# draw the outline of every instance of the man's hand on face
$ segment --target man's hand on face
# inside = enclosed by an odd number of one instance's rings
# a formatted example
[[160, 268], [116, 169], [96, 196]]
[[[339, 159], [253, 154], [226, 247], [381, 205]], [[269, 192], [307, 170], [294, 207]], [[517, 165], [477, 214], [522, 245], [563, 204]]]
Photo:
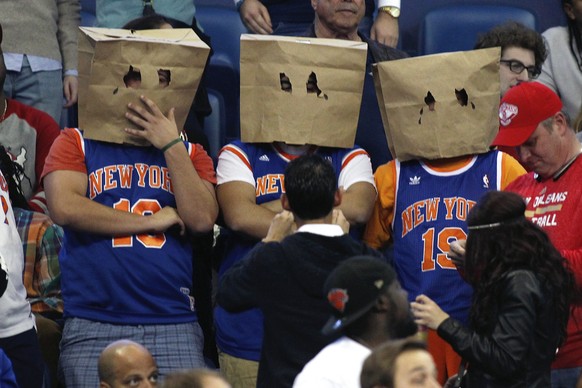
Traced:
[[340, 209], [334, 209], [332, 215], [332, 224], [335, 224], [340, 226], [345, 234], [349, 233], [349, 227], [350, 227], [349, 223], [343, 213]]
[[142, 138], [148, 141], [156, 148], [161, 149], [179, 136], [179, 132], [177, 126], [174, 115], [174, 108], [171, 108], [166, 117], [156, 104], [151, 100], [144, 96], [139, 96], [144, 106], [133, 103], [128, 104], [128, 112], [124, 115], [137, 126], [142, 128], [142, 130], [129, 128], [125, 128], [126, 133], [136, 137]]

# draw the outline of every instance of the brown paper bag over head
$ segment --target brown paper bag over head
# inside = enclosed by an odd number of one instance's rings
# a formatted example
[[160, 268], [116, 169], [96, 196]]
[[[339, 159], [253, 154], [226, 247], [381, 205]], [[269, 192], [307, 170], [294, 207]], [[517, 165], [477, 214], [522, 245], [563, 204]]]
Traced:
[[163, 113], [167, 114], [170, 108], [175, 107], [175, 116], [178, 128], [182, 129], [191, 105], [209, 54], [209, 47], [190, 29], [166, 29], [135, 31], [130, 30], [80, 27], [79, 42], [79, 126], [83, 131], [86, 138], [116, 143], [127, 143], [137, 145], [149, 145], [146, 141], [132, 137], [124, 132], [124, 128], [137, 128], [134, 124], [125, 118], [128, 102], [139, 103], [139, 96], [143, 94], [155, 102]]
[[353, 147], [357, 128], [365, 75], [367, 48], [366, 43], [342, 40], [255, 35], [241, 35], [241, 139], [245, 142], [270, 142], [279, 141], [294, 145], [311, 144], [322, 146], [349, 148]]
[[499, 128], [498, 111], [500, 96], [499, 73], [500, 47], [485, 49], [432, 55], [378, 63], [373, 70], [377, 96], [390, 150], [393, 156], [401, 161], [416, 159], [440, 159], [487, 152]]

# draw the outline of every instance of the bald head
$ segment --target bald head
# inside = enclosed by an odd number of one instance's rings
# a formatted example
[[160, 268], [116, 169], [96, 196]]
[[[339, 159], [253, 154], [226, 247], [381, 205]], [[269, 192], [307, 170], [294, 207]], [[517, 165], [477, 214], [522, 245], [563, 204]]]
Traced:
[[143, 346], [135, 342], [127, 340], [119, 340], [108, 345], [102, 352], [99, 358], [98, 365], [98, 371], [101, 388], [114, 388], [130, 386], [135, 387], [157, 387], [158, 371], [157, 366], [150, 352]]

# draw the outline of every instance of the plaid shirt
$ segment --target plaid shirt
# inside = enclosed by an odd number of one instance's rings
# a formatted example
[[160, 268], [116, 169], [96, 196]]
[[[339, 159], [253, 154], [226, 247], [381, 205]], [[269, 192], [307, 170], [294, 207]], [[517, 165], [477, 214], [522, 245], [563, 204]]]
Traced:
[[33, 311], [38, 313], [53, 312], [63, 313], [63, 303], [61, 295], [60, 282], [61, 276], [58, 257], [63, 237], [63, 231], [61, 227], [53, 223], [47, 215], [40, 213], [18, 208], [13, 208], [17, 229], [23, 244], [25, 263], [23, 278], [24, 285], [27, 291], [27, 296]]

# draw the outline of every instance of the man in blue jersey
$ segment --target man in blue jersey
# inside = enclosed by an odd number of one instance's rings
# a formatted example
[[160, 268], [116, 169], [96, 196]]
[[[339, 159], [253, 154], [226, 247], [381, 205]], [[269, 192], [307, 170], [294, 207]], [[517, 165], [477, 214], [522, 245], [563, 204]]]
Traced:
[[[459, 102], [458, 89], [450, 89], [448, 85], [462, 85], [473, 94], [480, 87], [468, 77], [477, 73], [484, 84], [491, 86], [499, 79], [497, 64], [499, 53], [490, 50], [491, 69], [485, 72], [485, 59], [477, 57], [462, 62], [456, 56], [477, 56], [477, 52], [447, 54], [440, 57], [404, 59], [401, 64], [394, 62], [378, 66], [391, 67], [389, 85], [394, 96], [383, 95], [385, 99], [392, 98], [398, 103], [408, 97], [402, 90], [410, 90], [417, 84], [427, 88], [438, 100], [432, 112], [430, 99], [426, 98], [420, 110], [422, 121], [414, 114], [397, 115], [386, 112], [391, 121], [389, 128], [394, 143], [396, 159], [378, 168], [374, 174], [379, 196], [362, 239], [377, 250], [393, 244], [394, 252], [393, 264], [402, 286], [408, 292], [411, 302], [418, 294], [430, 294], [452, 316], [463, 322], [467, 321], [473, 290], [460, 276], [447, 253], [452, 242], [466, 238], [466, 218], [469, 210], [484, 193], [491, 190], [501, 190], [525, 172], [515, 159], [499, 151], [489, 151], [489, 144], [498, 127], [497, 118], [493, 113], [498, 104], [499, 89], [492, 87], [488, 95], [468, 110]], [[435, 359], [441, 384], [457, 372], [461, 359], [448, 344], [441, 339], [434, 330], [428, 330], [428, 349]], [[434, 64], [440, 59], [450, 61], [446, 71], [441, 72], [439, 80], [443, 80], [442, 86], [435, 82], [420, 85], [415, 77], [398, 76], [398, 70], [405, 66], [413, 75], [421, 68], [428, 74], [442, 69]], [[431, 114], [437, 112], [448, 119], [438, 123]], [[412, 139], [408, 150], [402, 138]], [[453, 104], [447, 104], [445, 95], [455, 99]], [[415, 105], [410, 111], [419, 113]], [[436, 140], [439, 152], [434, 152]], [[483, 112], [479, 117], [474, 112]], [[464, 63], [455, 68], [456, 63]]]
[[[318, 98], [299, 90], [297, 83], [295, 94], [289, 95], [277, 87], [278, 94], [273, 99], [281, 105], [265, 110], [256, 122], [241, 126], [242, 137], [252, 138], [257, 143], [234, 142], [224, 147], [219, 155], [217, 171], [218, 179], [217, 195], [227, 229], [221, 231], [221, 240], [226, 242], [218, 271], [219, 278], [234, 264], [239, 261], [265, 236], [275, 215], [282, 212], [280, 198], [284, 190], [284, 172], [288, 163], [302, 155], [316, 153], [332, 163], [338, 185], [343, 191], [343, 199], [338, 206], [352, 226], [362, 225], [367, 221], [376, 195], [369, 156], [365, 150], [353, 144], [358, 110], [350, 100], [335, 98], [331, 94], [329, 99]], [[234, 314], [219, 307], [215, 310], [216, 339], [220, 352], [219, 357], [221, 368], [234, 387], [254, 387], [261, 352], [263, 333], [263, 323], [261, 313], [256, 309]], [[344, 125], [342, 135], [352, 134], [351, 140], [340, 143], [331, 142], [340, 130], [340, 125], [317, 125], [317, 136], [310, 137], [310, 141], [319, 145], [305, 144], [301, 138], [302, 122], [298, 117], [292, 116], [280, 121], [281, 116], [292, 100], [299, 104], [307, 101], [306, 109], [314, 108], [306, 114], [318, 118], [322, 124], [337, 111], [351, 111], [345, 121], [351, 120], [353, 124]], [[305, 59], [310, 62], [310, 69], [322, 76], [330, 70], [317, 65], [316, 52], [314, 52]], [[360, 54], [356, 63], [364, 69], [365, 53], [359, 47]], [[318, 104], [324, 102], [325, 109], [318, 109]], [[317, 48], [316, 44], [303, 46]], [[260, 140], [254, 132], [259, 132]]]
[[172, 370], [205, 366], [202, 354], [203, 336], [197, 318], [194, 301], [190, 296], [192, 281], [191, 243], [186, 233], [206, 232], [212, 229], [218, 210], [214, 192], [215, 176], [212, 161], [201, 146], [184, 142], [180, 139], [172, 108], [166, 117], [152, 100], [141, 95], [141, 102], [129, 104], [126, 118], [142, 129], [124, 129], [131, 135], [147, 140], [150, 145], [143, 147], [85, 139], [80, 129], [66, 129], [56, 140], [47, 159], [43, 173], [49, 207], [55, 222], [65, 227], [65, 241], [60, 256], [65, 323], [61, 345], [60, 370], [64, 384], [71, 387], [97, 383], [97, 360], [102, 349], [111, 342], [125, 338], [141, 343], [149, 349], [157, 361], [161, 375]]

